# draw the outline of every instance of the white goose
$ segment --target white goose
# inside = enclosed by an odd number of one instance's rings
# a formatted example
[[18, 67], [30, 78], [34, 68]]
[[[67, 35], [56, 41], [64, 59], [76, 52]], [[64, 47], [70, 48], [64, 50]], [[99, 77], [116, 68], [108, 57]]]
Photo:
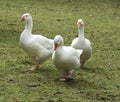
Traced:
[[80, 66], [80, 56], [82, 52], [82, 50], [76, 50], [70, 46], [63, 46], [64, 42], [62, 36], [58, 35], [56, 35], [54, 39], [54, 47], [55, 45], [54, 49], [55, 47], [52, 57], [53, 62], [58, 70], [62, 74], [62, 78], [59, 80], [64, 81], [68, 80], [66, 79], [70, 79], [72, 78], [72, 74], [73, 74], [75, 68], [79, 68]]
[[47, 60], [52, 54], [54, 50], [54, 41], [51, 39], [49, 39], [41, 35], [33, 35], [32, 32], [33, 23], [32, 16], [28, 13], [24, 13], [26, 14], [23, 14], [20, 20], [21, 22], [24, 21], [25, 21], [26, 25], [24, 30], [21, 34], [20, 38], [20, 42], [19, 43], [22, 48], [29, 56], [34, 62], [35, 64], [36, 65], [29, 70], [34, 70], [38, 68], [39, 67], [39, 63], [40, 64]]
[[82, 19], [78, 19], [77, 26], [78, 24], [78, 30], [79, 34], [78, 32], [78, 37], [73, 40], [71, 46], [76, 49], [83, 49], [83, 52], [80, 57], [81, 61], [81, 68], [83, 68], [85, 61], [89, 59], [90, 58], [92, 54], [92, 50], [91, 43], [89, 40], [84, 37], [84, 24]]

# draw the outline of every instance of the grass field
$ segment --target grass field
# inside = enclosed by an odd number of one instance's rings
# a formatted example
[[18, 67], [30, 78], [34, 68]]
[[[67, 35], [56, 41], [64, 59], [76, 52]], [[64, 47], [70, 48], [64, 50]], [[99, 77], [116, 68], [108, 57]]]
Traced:
[[[120, 1], [118, 0], [0, 0], [0, 102], [119, 102], [120, 100]], [[19, 46], [19, 39], [20, 35], [24, 28], [24, 23], [18, 22], [23, 13], [28, 12], [32, 15], [34, 23], [33, 30], [33, 34], [41, 34], [49, 38], [53, 39], [56, 34], [62, 35], [64, 39], [65, 45], [70, 45], [72, 41], [76, 36], [78, 31], [77, 28], [76, 23], [79, 18], [83, 18], [85, 25], [85, 35], [92, 43], [93, 53], [91, 58], [85, 65], [85, 69], [75, 71], [74, 80], [67, 82], [61, 82], [57, 80], [59, 77], [59, 73], [53, 64], [51, 57], [46, 63], [42, 64], [42, 68], [33, 72], [25, 71], [33, 65], [29, 58]]]

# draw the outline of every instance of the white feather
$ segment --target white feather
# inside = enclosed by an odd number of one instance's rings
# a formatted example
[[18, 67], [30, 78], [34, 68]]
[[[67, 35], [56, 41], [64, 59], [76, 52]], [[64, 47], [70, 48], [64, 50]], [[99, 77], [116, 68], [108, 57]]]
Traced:
[[63, 76], [64, 76], [71, 71], [73, 71], [75, 69], [80, 67], [80, 56], [82, 52], [82, 50], [76, 50], [70, 46], [63, 46], [63, 41], [61, 36], [59, 35], [57, 35], [54, 40], [54, 43], [57, 43], [58, 45], [57, 49], [55, 50], [52, 56], [52, 59], [57, 69], [60, 71]]
[[78, 28], [79, 34], [78, 32], [78, 37], [73, 40], [71, 44], [72, 47], [76, 49], [82, 49], [83, 51], [83, 53], [81, 55], [81, 64], [85, 64], [83, 63], [90, 58], [92, 54], [92, 50], [91, 43], [88, 39], [84, 37], [84, 24], [82, 19], [79, 19], [77, 23], [78, 24], [79, 24]]
[[51, 39], [49, 39], [41, 35], [35, 34], [33, 36], [32, 31], [32, 26], [33, 24], [31, 15], [28, 13], [24, 13], [22, 17], [24, 17], [26, 25], [24, 30], [21, 34], [20, 38], [20, 42], [19, 43], [22, 48], [29, 56], [34, 62], [39, 61], [41, 63], [42, 63], [48, 59], [52, 54], [54, 50], [53, 45], [54, 41]]

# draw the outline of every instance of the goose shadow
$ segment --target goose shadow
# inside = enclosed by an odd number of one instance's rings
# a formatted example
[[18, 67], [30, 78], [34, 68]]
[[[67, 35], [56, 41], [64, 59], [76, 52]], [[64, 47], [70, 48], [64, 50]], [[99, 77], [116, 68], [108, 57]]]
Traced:
[[55, 70], [50, 68], [47, 66], [48, 67], [42, 66], [37, 69], [33, 71], [29, 69], [27, 69], [21, 72], [26, 73], [32, 73], [41, 74], [45, 76], [48, 75], [52, 75], [52, 73], [55, 73]]
[[95, 68], [91, 67], [86, 67], [82, 69], [84, 71], [90, 73], [101, 73], [105, 74], [105, 72], [104, 68], [96, 67]]
[[[60, 79], [60, 74], [57, 70], [53, 68], [48, 68], [52, 66], [42, 66], [42, 67], [34, 71], [24, 71], [24, 73], [28, 73], [43, 74], [41, 75], [45, 76], [46, 80], [51, 83], [52, 80], [53, 82], [53, 84], [58, 85], [62, 87], [68, 87], [75, 88], [79, 90], [86, 90], [86, 89], [90, 90], [88, 89], [93, 90], [98, 89], [99, 86], [99, 89], [102, 89], [102, 86], [95, 84], [97, 83], [93, 81], [95, 80], [91, 81], [88, 81], [90, 80], [84, 79], [82, 76], [84, 75], [79, 75], [82, 77], [73, 77], [75, 78], [65, 82], [60, 82], [59, 77]], [[96, 72], [96, 68], [91, 68], [85, 67], [87, 68], [82, 69], [82, 73], [79, 74], [85, 73], [83, 72], [85, 71], [89, 73], [94, 73]], [[97, 71], [102, 72], [105, 70], [100, 69]]]
[[[96, 90], [100, 89], [100, 90], [104, 88], [101, 86], [101, 85], [94, 81], [94, 80], [95, 79], [91, 80], [84, 78], [85, 72], [87, 74], [88, 73], [92, 73], [89, 75], [93, 74], [93, 76], [89, 77], [90, 79], [93, 78], [96, 73], [98, 74], [99, 73], [103, 73], [104, 74], [105, 73], [104, 69], [100, 68], [91, 68], [85, 67], [87, 68], [81, 69], [82, 71], [80, 73], [78, 72], [80, 74], [77, 74], [81, 76], [76, 76], [77, 73], [75, 73], [75, 77], [72, 79], [64, 82], [65, 84], [65, 88], [67, 84], [67, 87], [76, 88], [79, 90], [87, 90], [85, 89], [92, 90]], [[55, 81], [59, 81], [59, 79], [55, 79]], [[76, 71], [80, 71], [81, 70], [76, 70]]]
[[101, 86], [98, 85], [94, 83], [96, 82], [92, 82], [82, 79], [78, 78], [80, 79], [74, 79], [76, 78], [72, 79], [69, 81], [63, 82], [65, 83], [65, 87], [71, 88], [75, 89], [74, 88], [78, 90], [94, 90], [99, 89], [97, 88]]

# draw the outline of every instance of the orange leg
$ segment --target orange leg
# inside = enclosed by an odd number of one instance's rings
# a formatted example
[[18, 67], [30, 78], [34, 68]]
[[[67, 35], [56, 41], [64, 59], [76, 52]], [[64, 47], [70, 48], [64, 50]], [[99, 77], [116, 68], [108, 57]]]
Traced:
[[31, 67], [31, 69], [29, 70], [33, 71], [39, 68], [39, 63], [41, 62], [37, 61], [36, 60], [35, 66]]
[[68, 79], [72, 79], [73, 75], [73, 72], [75, 71], [68, 73], [69, 74], [65, 77], [67, 81], [67, 79], [70, 80]]
[[75, 70], [72, 70], [68, 72], [66, 76], [60, 79], [60, 81], [70, 81], [68, 80], [72, 79], [74, 71]]

